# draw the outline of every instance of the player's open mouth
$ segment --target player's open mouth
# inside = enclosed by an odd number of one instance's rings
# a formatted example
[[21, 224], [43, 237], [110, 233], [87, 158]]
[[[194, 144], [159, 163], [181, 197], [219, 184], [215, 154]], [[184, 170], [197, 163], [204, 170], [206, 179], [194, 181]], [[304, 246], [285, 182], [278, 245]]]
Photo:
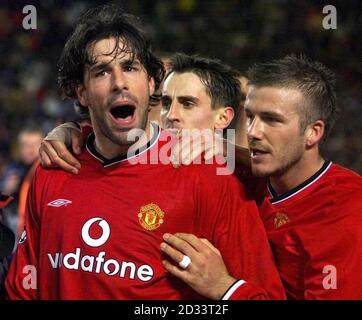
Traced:
[[117, 123], [117, 124], [124, 125], [128, 125], [132, 123], [135, 118], [135, 111], [136, 109], [134, 105], [128, 104], [123, 104], [121, 105], [117, 105], [111, 108], [110, 112], [112, 116]]
[[263, 150], [252, 148], [250, 148], [250, 154], [252, 159], [257, 159], [267, 154], [269, 154], [269, 152]]
[[132, 105], [123, 105], [121, 106], [116, 106], [111, 109], [111, 113], [114, 118], [117, 119], [125, 119], [123, 120], [131, 119], [133, 116], [135, 111], [135, 107]]

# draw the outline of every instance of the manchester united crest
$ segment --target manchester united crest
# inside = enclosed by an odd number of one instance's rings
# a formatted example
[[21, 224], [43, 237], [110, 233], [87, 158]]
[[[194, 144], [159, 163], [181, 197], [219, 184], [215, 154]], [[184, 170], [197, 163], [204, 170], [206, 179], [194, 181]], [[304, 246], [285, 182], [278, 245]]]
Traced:
[[290, 221], [287, 215], [283, 213], [279, 212], [278, 214], [277, 212], [274, 218], [274, 225], [275, 229], [279, 228], [284, 225], [290, 222]]
[[145, 206], [141, 207], [140, 211], [138, 214], [139, 221], [143, 228], [147, 230], [154, 230], [158, 228], [164, 221], [164, 217], [165, 213], [161, 210], [159, 206], [153, 203], [152, 203]]

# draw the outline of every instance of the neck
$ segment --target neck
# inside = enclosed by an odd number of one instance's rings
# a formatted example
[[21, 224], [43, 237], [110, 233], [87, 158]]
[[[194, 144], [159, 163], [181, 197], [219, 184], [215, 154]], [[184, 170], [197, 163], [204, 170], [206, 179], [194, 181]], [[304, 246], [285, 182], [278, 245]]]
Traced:
[[296, 187], [305, 181], [318, 171], [322, 166], [324, 162], [324, 159], [318, 155], [312, 159], [303, 158], [289, 169], [281, 175], [271, 176], [269, 180], [273, 188], [278, 195], [283, 194]]
[[138, 136], [138, 140], [134, 143], [130, 145], [123, 145], [115, 143], [104, 136], [99, 134], [94, 129], [95, 135], [95, 147], [98, 152], [104, 157], [108, 159], [114, 158], [120, 155], [124, 155], [128, 153], [128, 152], [132, 152], [138, 149], [147, 144], [154, 132], [153, 128], [148, 121], [147, 125], [142, 135]]

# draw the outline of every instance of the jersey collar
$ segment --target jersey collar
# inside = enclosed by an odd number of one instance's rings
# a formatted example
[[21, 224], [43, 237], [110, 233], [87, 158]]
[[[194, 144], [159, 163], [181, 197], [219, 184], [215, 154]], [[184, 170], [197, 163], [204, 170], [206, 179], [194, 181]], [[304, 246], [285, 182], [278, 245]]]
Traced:
[[127, 157], [127, 154], [123, 154], [115, 157], [111, 159], [107, 159], [96, 150], [95, 145], [95, 136], [93, 131], [88, 137], [86, 143], [86, 147], [89, 153], [95, 158], [102, 163], [104, 167], [108, 167], [121, 162], [126, 161], [145, 152], [151, 148], [158, 141], [161, 131], [158, 125], [154, 123], [150, 123], [153, 127], [153, 135], [146, 145], [144, 145], [133, 152], [131, 156]]
[[332, 162], [330, 161], [325, 161], [322, 167], [314, 174], [309, 178], [297, 186], [283, 194], [279, 195], [275, 192], [269, 180], [267, 186], [269, 193], [271, 196], [270, 202], [273, 204], [276, 204], [291, 198], [304, 190], [313, 184], [317, 181], [325, 174], [332, 164]]

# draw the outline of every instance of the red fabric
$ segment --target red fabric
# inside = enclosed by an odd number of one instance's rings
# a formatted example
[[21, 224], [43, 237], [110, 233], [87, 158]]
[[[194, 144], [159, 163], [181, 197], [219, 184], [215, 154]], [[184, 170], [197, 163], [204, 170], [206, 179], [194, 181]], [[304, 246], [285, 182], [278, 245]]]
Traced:
[[[261, 214], [288, 299], [362, 299], [362, 233], [362, 178], [354, 172], [333, 164], [322, 175], [317, 177], [305, 188], [293, 194], [288, 198], [277, 203], [268, 192], [260, 208]], [[232, 298], [236, 299], [239, 292], [235, 292]]]
[[[272, 257], [265, 233], [255, 203], [246, 197], [244, 189], [233, 176], [216, 176], [216, 165], [193, 165], [176, 169], [169, 165], [154, 164], [132, 165], [127, 160], [105, 167], [85, 149], [79, 159], [82, 167], [78, 176], [58, 170], [46, 170], [38, 168], [29, 194], [26, 218], [27, 239], [19, 245], [6, 282], [10, 299], [196, 299], [200, 297], [181, 281], [167, 274], [161, 262], [162, 258], [159, 246], [164, 233], [187, 232], [209, 239], [223, 254], [227, 267], [233, 275], [255, 285], [257, 289], [274, 298], [282, 297], [284, 293]], [[109, 226], [109, 239], [100, 247], [91, 247], [85, 241], [81, 231], [88, 220], [98, 217], [102, 219], [103, 227]], [[144, 227], [145, 217], [140, 208], [154, 203], [165, 213], [159, 227], [149, 231]], [[25, 265], [34, 265], [38, 269], [37, 290], [25, 290], [22, 285], [24, 279], [28, 274], [21, 273]], [[72, 271], [64, 259], [69, 252], [82, 261]], [[97, 221], [90, 229], [89, 236], [96, 239], [103, 235]], [[159, 143], [140, 156], [149, 155], [163, 144], [163, 130]], [[48, 205], [59, 198], [71, 201], [58, 207]], [[121, 263], [125, 268], [125, 274], [117, 269]], [[135, 274], [130, 273], [130, 264], [134, 264]], [[147, 281], [145, 277], [151, 269], [153, 274]], [[146, 220], [152, 224], [154, 216], [150, 215]], [[67, 263], [74, 264], [75, 259], [69, 259]], [[93, 260], [93, 269], [89, 266]], [[250, 298], [249, 292], [244, 298]]]
[[[261, 208], [262, 215], [267, 231], [287, 294], [289, 299], [362, 299], [362, 236], [362, 178], [351, 171], [333, 164], [321, 178], [302, 191], [288, 199], [276, 204], [271, 204], [268, 196]], [[336, 268], [336, 289], [324, 289], [323, 282], [329, 287], [328, 276], [332, 274], [330, 265]], [[275, 227], [274, 219], [277, 213], [284, 213], [290, 221], [278, 228]]]

